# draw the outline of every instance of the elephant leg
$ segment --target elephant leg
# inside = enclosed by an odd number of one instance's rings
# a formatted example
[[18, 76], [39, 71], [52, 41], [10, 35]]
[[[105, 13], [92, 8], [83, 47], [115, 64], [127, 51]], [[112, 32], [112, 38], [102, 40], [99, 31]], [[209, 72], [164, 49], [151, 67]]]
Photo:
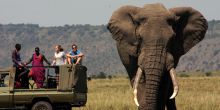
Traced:
[[[165, 99], [162, 103], [163, 106], [166, 106], [167, 109], [165, 110], [176, 110], [175, 98], [173, 99], [169, 99], [173, 92], [173, 87], [171, 78], [168, 71], [166, 72], [165, 72], [163, 80], [162, 84], [163, 83], [161, 86], [161, 90], [159, 91], [161, 91], [161, 95], [160, 97], [164, 99]], [[165, 109], [164, 107], [163, 110]]]
[[165, 110], [165, 105], [166, 107], [169, 97], [168, 99], [169, 95], [168, 96], [169, 92], [170, 86], [172, 84], [168, 74], [167, 75], [165, 71], [162, 82], [160, 89], [160, 100], [162, 108], [162, 110]]
[[173, 99], [168, 99], [167, 103], [166, 104], [167, 110], [177, 110], [175, 102], [175, 98]]

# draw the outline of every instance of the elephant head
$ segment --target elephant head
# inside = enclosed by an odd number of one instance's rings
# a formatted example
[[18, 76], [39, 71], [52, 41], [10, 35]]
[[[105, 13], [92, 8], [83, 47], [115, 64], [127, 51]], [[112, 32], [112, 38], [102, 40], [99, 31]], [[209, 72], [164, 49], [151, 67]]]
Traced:
[[[176, 96], [178, 88], [174, 70], [176, 67], [181, 56], [187, 52], [195, 45], [201, 41], [204, 37], [207, 29], [208, 28], [206, 20], [201, 13], [194, 9], [190, 7], [179, 7], [170, 9], [166, 9], [163, 5], [158, 3], [159, 4], [148, 4], [142, 7], [128, 6], [124, 6], [120, 8], [114, 12], [110, 19], [107, 27], [112, 34], [112, 36], [116, 41], [118, 52], [122, 62], [126, 69], [128, 73], [132, 85], [134, 89], [134, 94], [137, 95], [137, 100], [135, 97], [135, 101], [139, 108], [139, 109], [156, 110], [160, 109], [164, 109], [165, 104], [167, 99], [169, 99], [168, 93], [163, 89], [171, 87], [164, 85], [164, 83], [169, 83], [169, 80], [173, 82], [174, 93], [171, 98], [174, 98]], [[168, 72], [171, 75], [167, 75]], [[166, 77], [170, 77], [167, 80]]]

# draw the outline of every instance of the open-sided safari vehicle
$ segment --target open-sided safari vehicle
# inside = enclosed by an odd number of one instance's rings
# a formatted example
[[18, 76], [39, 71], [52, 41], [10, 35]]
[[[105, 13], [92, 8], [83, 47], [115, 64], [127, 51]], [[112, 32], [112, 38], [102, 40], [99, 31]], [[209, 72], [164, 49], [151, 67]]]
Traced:
[[[33, 80], [29, 79], [29, 88], [27, 89], [15, 88], [15, 68], [4, 69], [0, 69], [0, 109], [21, 109], [44, 110], [49, 110], [56, 109], [61, 110], [59, 109], [67, 110], [71, 109], [73, 107], [79, 106], [83, 106], [86, 104], [87, 98], [87, 77], [86, 73], [87, 69], [85, 66], [77, 65], [64, 65], [56, 67], [53, 66], [49, 67], [45, 67], [46, 69], [46, 79], [44, 83], [44, 87], [39, 89], [37, 89], [35, 84], [34, 84]], [[56, 69], [59, 68], [59, 79], [56, 83], [57, 79], [55, 76], [55, 69]]]

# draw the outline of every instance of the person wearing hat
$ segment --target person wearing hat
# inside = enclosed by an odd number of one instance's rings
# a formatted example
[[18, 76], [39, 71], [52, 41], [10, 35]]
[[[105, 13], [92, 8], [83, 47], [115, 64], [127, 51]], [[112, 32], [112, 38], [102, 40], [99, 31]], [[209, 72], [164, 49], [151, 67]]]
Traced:
[[27, 65], [32, 62], [32, 66], [33, 66], [31, 69], [31, 76], [36, 84], [37, 86], [37, 88], [42, 88], [43, 86], [43, 85], [45, 78], [45, 70], [43, 62], [45, 61], [49, 66], [50, 64], [50, 62], [46, 59], [44, 55], [40, 53], [40, 51], [39, 47], [36, 47], [35, 50], [34, 54], [32, 56], [26, 64]]

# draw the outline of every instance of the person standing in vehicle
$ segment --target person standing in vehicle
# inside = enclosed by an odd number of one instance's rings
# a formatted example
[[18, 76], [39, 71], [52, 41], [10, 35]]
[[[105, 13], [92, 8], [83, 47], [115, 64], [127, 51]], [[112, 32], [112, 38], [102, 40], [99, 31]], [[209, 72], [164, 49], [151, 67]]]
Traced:
[[56, 66], [61, 65], [67, 64], [66, 63], [66, 58], [65, 53], [62, 47], [60, 46], [62, 45], [57, 45], [55, 46], [55, 50], [56, 52], [54, 54], [54, 59], [52, 63], [52, 65], [58, 65]]
[[72, 49], [67, 55], [66, 53], [67, 59], [69, 64], [81, 64], [82, 62], [82, 58], [84, 55], [81, 51], [77, 49], [77, 45], [75, 44], [72, 45]]
[[62, 45], [57, 45], [55, 46], [55, 50], [56, 52], [54, 54], [54, 59], [52, 63], [52, 65], [56, 65], [57, 67], [55, 68], [56, 78], [56, 83], [58, 86], [59, 78], [59, 68], [60, 67], [57, 66], [62, 65], [66, 64], [66, 56], [64, 51], [62, 47], [60, 46]]
[[21, 44], [16, 44], [15, 47], [15, 51], [14, 49], [12, 53], [12, 57], [13, 67], [17, 68], [16, 69], [15, 80], [15, 88], [28, 88], [28, 83], [29, 85], [28, 78], [28, 71], [24, 66], [26, 65], [21, 61], [20, 52], [21, 48]]
[[45, 78], [45, 70], [43, 62], [44, 61], [49, 65], [50, 65], [49, 61], [46, 59], [44, 55], [40, 53], [40, 51], [39, 47], [36, 47], [35, 50], [35, 52], [26, 64], [27, 65], [32, 62], [32, 66], [33, 66], [31, 69], [32, 74], [31, 76], [36, 84], [37, 86], [37, 88], [42, 88], [43, 86], [43, 85]]

